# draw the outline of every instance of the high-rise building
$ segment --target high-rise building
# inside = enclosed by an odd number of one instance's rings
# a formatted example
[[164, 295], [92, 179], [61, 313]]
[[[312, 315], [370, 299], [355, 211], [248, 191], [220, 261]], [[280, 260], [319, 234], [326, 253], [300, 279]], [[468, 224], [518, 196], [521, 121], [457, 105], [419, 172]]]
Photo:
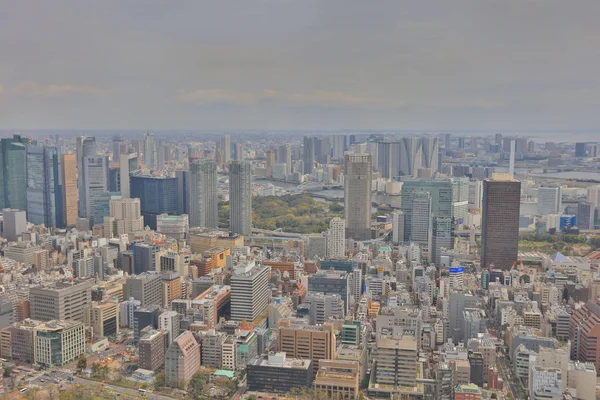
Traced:
[[475, 181], [470, 181], [469, 184], [468, 205], [469, 209], [482, 209], [483, 187], [483, 181], [477, 180]]
[[66, 227], [75, 227], [78, 216], [78, 200], [77, 177], [77, 157], [73, 154], [61, 154], [61, 163], [60, 163], [62, 182], [62, 201], [64, 221]]
[[108, 160], [106, 157], [94, 156], [83, 157], [82, 164], [83, 185], [80, 189], [79, 195], [81, 199], [82, 193], [85, 200], [84, 208], [82, 211], [80, 206], [80, 212], [81, 216], [88, 218], [92, 220], [94, 216], [94, 205], [93, 198], [94, 196], [108, 191]]
[[136, 152], [131, 154], [119, 154], [119, 165], [120, 185], [119, 190], [123, 198], [127, 198], [131, 197], [130, 181], [130, 177], [132, 172], [138, 169], [138, 156]]
[[92, 281], [84, 281], [75, 284], [58, 282], [51, 286], [37, 286], [30, 289], [29, 297], [31, 308], [31, 318], [39, 321], [62, 320], [85, 321], [91, 302], [91, 293]]
[[411, 223], [410, 231], [411, 233], [411, 241], [418, 244], [429, 252], [431, 252], [432, 238], [432, 224], [433, 220], [432, 213], [432, 201], [430, 192], [420, 191], [416, 191], [411, 194], [412, 198]]
[[178, 208], [177, 215], [185, 214], [189, 215], [190, 187], [191, 179], [189, 170], [177, 170], [176, 173], [177, 184], [178, 200]]
[[234, 144], [234, 160], [238, 161], [242, 161], [244, 159], [244, 155], [243, 144], [239, 142]]
[[217, 175], [217, 166], [214, 160], [210, 159], [205, 159], [196, 161], [190, 164], [190, 173], [189, 208], [190, 222], [191, 226], [210, 227], [216, 228], [218, 224]]
[[93, 213], [89, 218], [90, 224], [93, 227], [98, 225], [103, 227], [105, 217], [109, 217], [111, 209], [110, 204], [112, 200], [118, 200], [123, 199], [118, 192], [112, 192], [106, 191], [104, 192], [97, 193], [91, 196], [91, 200]]
[[543, 216], [549, 214], [556, 214], [561, 212], [562, 208], [562, 191], [560, 186], [541, 186], [538, 189], [537, 216]]
[[393, 212], [392, 217], [392, 240], [393, 244], [397, 244], [401, 243], [405, 241], [405, 216], [404, 212], [398, 210], [398, 211]]
[[318, 292], [326, 294], [338, 294], [344, 303], [347, 311], [352, 295], [351, 275], [345, 272], [333, 271], [320, 271], [309, 276], [308, 281], [308, 291], [313, 292]]
[[286, 166], [286, 175], [292, 174], [291, 173], [292, 162], [291, 157], [291, 150], [289, 145], [285, 144], [279, 146], [277, 156], [277, 162], [281, 164], [285, 164]]
[[407, 137], [395, 142], [379, 142], [377, 149], [377, 169], [384, 178], [392, 178], [400, 176], [416, 176], [420, 168], [426, 168], [434, 172], [439, 171], [439, 139], [427, 137]]
[[151, 329], [158, 329], [158, 319], [161, 310], [159, 305], [148, 305], [140, 307], [133, 312], [133, 320], [134, 340], [134, 344], [137, 344], [142, 336], [143, 336], [142, 331], [148, 327]]
[[339, 295], [335, 294], [308, 293], [306, 297], [305, 302], [310, 305], [309, 314], [309, 324], [313, 325], [322, 324], [331, 318], [343, 319], [345, 315], [345, 305]]
[[314, 165], [315, 161], [315, 151], [314, 138], [305, 136], [303, 142], [303, 168], [304, 166], [303, 174], [309, 174], [313, 172]]
[[279, 350], [285, 352], [287, 356], [295, 358], [308, 359], [312, 361], [313, 365], [313, 372], [318, 372], [318, 365], [320, 360], [330, 360], [335, 358], [336, 340], [334, 329], [332, 325], [291, 325], [289, 320], [283, 320], [280, 324], [278, 338]]
[[165, 331], [167, 334], [167, 343], [171, 343], [173, 340], [179, 336], [181, 315], [175, 311], [166, 311], [159, 315], [158, 327], [161, 331]]
[[332, 153], [332, 159], [335, 160], [340, 160], [340, 161], [344, 159], [344, 153], [347, 148], [347, 135], [333, 135], [332, 140], [333, 140]]
[[187, 214], [171, 216], [166, 214], [162, 214], [157, 216], [157, 232], [165, 235], [170, 238], [181, 240], [186, 239], [188, 234], [189, 228], [189, 218]]
[[92, 305], [90, 315], [90, 320], [94, 335], [100, 337], [113, 337], [119, 333], [119, 303], [115, 301], [109, 301], [101, 303], [93, 302]]
[[327, 256], [331, 258], [344, 258], [345, 256], [346, 245], [345, 236], [345, 220], [339, 217], [331, 218], [328, 234], [327, 241]]
[[179, 203], [178, 201], [177, 178], [173, 177], [140, 175], [130, 177], [131, 187], [131, 197], [140, 199], [141, 214], [144, 218], [144, 223], [152, 229], [156, 229], [156, 217], [161, 214], [177, 215]]
[[594, 301], [588, 301], [586, 304], [576, 309], [571, 315], [569, 325], [569, 339], [571, 343], [571, 358], [583, 362], [592, 362], [598, 371], [600, 368], [600, 306]]
[[366, 153], [347, 153], [345, 156], [344, 171], [344, 195], [346, 230], [346, 236], [358, 240], [367, 240], [371, 239], [371, 219], [372, 201], [371, 178], [372, 170], [371, 155]]
[[592, 185], [587, 188], [587, 202], [591, 203], [594, 207], [599, 208], [600, 206], [600, 185]]
[[27, 146], [27, 168], [28, 174], [27, 185], [27, 217], [30, 222], [38, 225], [43, 224], [48, 227], [55, 228], [64, 226], [62, 199], [62, 183], [60, 175], [60, 160], [58, 152], [56, 148], [43, 146]]
[[587, 157], [587, 143], [583, 142], [579, 142], [575, 143], [575, 157], [579, 158], [583, 158]]
[[152, 371], [159, 369], [165, 362], [166, 343], [170, 343], [166, 337], [167, 336], [165, 332], [161, 330], [150, 330], [145, 335], [140, 338], [139, 345], [139, 367]]
[[185, 387], [200, 368], [200, 346], [190, 331], [185, 331], [174, 340], [169, 347], [165, 359], [165, 385], [172, 387], [179, 387], [182, 385]]
[[129, 276], [124, 286], [124, 298], [132, 298], [140, 301], [142, 306], [151, 305], [162, 305], [162, 282], [161, 275], [155, 272], [145, 272], [133, 276]]
[[152, 170], [157, 168], [157, 159], [156, 144], [152, 133], [146, 132], [144, 138], [143, 147], [144, 145], [143, 152], [143, 159], [144, 163], [148, 169]]
[[595, 225], [595, 207], [589, 202], [581, 202], [577, 204], [576, 221], [579, 229], [587, 230], [594, 229]]
[[77, 137], [77, 149], [76, 153], [77, 159], [77, 170], [78, 174], [77, 183], [79, 199], [78, 201], [79, 207], [79, 217], [87, 217], [87, 203], [85, 187], [86, 185], [86, 180], [84, 168], [84, 159], [88, 157], [92, 157], [96, 156], [97, 149], [96, 148], [96, 141], [95, 137], [79, 136], [81, 137]]
[[140, 200], [137, 198], [119, 198], [115, 199], [111, 199], [109, 205], [110, 211], [109, 209], [110, 217], [104, 217], [104, 235], [108, 238], [112, 238], [124, 234], [143, 231], [144, 227], [144, 220], [141, 214]]
[[252, 234], [252, 188], [251, 184], [252, 172], [251, 164], [243, 161], [231, 161], [229, 169], [230, 195], [230, 208], [229, 212], [230, 222], [230, 231], [237, 234], [248, 235]]
[[521, 183], [507, 174], [496, 174], [490, 179], [485, 179], [483, 187], [483, 203], [481, 252], [481, 266], [486, 268], [493, 264], [496, 269], [509, 270], [517, 260], [520, 204], [520, 193]]
[[223, 155], [223, 165], [227, 165], [231, 159], [231, 138], [229, 134], [226, 134], [221, 137], [219, 148], [222, 151]]
[[395, 390], [404, 387], [412, 387], [416, 386], [418, 353], [417, 341], [410, 337], [406, 337], [402, 339], [379, 339], [377, 342], [377, 353], [375, 357], [375, 382], [380, 385], [389, 385]]
[[27, 184], [26, 151], [26, 147], [30, 145], [36, 145], [37, 142], [19, 135], [15, 135], [11, 138], [4, 138], [0, 140], [0, 209], [7, 208], [26, 210], [27, 203], [26, 192]]
[[5, 209], [1, 211], [3, 215], [1, 236], [5, 238], [10, 242], [16, 242], [21, 234], [27, 231], [27, 227], [26, 212], [21, 210], [13, 209]]
[[256, 265], [253, 261], [247, 264], [236, 268], [233, 273], [230, 280], [231, 292], [231, 319], [234, 321], [241, 321], [245, 319], [249, 322], [253, 322], [256, 327], [266, 323], [266, 311], [270, 301], [271, 293], [268, 285], [269, 267], [265, 265]]

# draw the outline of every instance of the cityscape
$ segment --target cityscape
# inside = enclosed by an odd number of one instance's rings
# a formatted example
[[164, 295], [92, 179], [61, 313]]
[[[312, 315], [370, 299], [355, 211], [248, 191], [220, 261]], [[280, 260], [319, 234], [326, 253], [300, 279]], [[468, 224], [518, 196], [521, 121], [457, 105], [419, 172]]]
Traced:
[[[600, 133], [597, 116], [596, 52], [589, 51], [596, 36], [595, 3], [573, 8], [557, 2], [506, 2], [511, 13], [483, 4], [463, 10], [441, 1], [436, 8], [402, 2], [377, 7], [360, 2], [238, 2], [194, 2], [100, 3], [13, 4], [0, 1], [8, 13], [0, 18], [0, 49], [10, 62], [0, 68], [0, 390], [3, 399], [60, 400], [130, 399], [135, 400], [205, 399], [576, 400], [600, 400]], [[551, 41], [585, 66], [566, 65]], [[513, 56], [516, 66], [498, 59]]]

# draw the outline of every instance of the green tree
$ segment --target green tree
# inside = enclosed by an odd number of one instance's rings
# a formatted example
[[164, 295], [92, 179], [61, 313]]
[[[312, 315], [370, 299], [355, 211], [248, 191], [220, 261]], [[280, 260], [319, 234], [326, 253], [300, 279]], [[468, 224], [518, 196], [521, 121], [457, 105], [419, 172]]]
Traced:
[[197, 373], [193, 375], [193, 376], [188, 385], [187, 390], [189, 398], [196, 400], [200, 400], [207, 399], [208, 387], [208, 377], [204, 374]]
[[11, 367], [7, 367], [4, 369], [3, 376], [6, 377], [10, 377], [13, 371], [13, 368]]
[[81, 355], [78, 360], [77, 363], [77, 368], [80, 370], [86, 369], [87, 367], [87, 358], [83, 355]]
[[165, 385], [165, 373], [163, 372], [159, 372], [161, 373], [156, 374], [155, 379], [155, 385], [158, 387], [164, 387]]

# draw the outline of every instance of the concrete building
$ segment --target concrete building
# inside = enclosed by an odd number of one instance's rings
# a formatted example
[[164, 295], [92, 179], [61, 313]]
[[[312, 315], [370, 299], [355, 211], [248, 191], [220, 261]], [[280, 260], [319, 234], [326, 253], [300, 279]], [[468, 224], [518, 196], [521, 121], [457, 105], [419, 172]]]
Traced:
[[281, 353], [269, 354], [268, 357], [257, 356], [247, 364], [246, 369], [248, 390], [253, 391], [273, 393], [284, 393], [288, 392], [294, 388], [309, 388], [313, 380], [313, 369], [310, 360], [287, 358], [286, 353], [282, 352]]
[[201, 359], [202, 365], [212, 367], [218, 369], [222, 369], [222, 348], [227, 336], [224, 332], [217, 332], [213, 329], [202, 333], [201, 349], [202, 355]]
[[210, 159], [205, 159], [192, 162], [190, 165], [190, 188], [189, 192], [190, 196], [189, 204], [190, 226], [209, 227], [216, 228], [218, 225], [218, 215], [217, 184], [218, 180], [217, 175], [217, 166], [215, 161]]
[[5, 248], [4, 253], [5, 257], [21, 263], [27, 266], [31, 266], [33, 263], [34, 254], [42, 248], [39, 246], [35, 245], [28, 241], [24, 242], [17, 242], [11, 243]]
[[162, 175], [158, 176], [142, 175], [132, 175], [130, 179], [131, 185], [131, 197], [140, 199], [141, 214], [144, 219], [144, 224], [152, 229], [157, 229], [156, 220], [157, 216], [163, 214], [178, 215], [179, 201], [178, 183], [176, 177]]
[[231, 320], [236, 321], [241, 321], [245, 319], [256, 326], [260, 326], [266, 323], [266, 312], [271, 296], [270, 290], [268, 284], [269, 267], [265, 265], [258, 265], [252, 262], [245, 265], [239, 266], [235, 269], [230, 281], [231, 291]]
[[228, 370], [236, 370], [237, 365], [236, 364], [237, 342], [232, 335], [228, 335], [223, 342], [222, 346], [221, 355], [221, 360], [222, 368]]
[[27, 231], [27, 223], [26, 212], [21, 210], [13, 209], [3, 209], [2, 212], [2, 237], [6, 238], [10, 242], [16, 242], [19, 236], [23, 233]]
[[315, 326], [307, 325], [292, 325], [288, 319], [280, 322], [278, 338], [278, 348], [289, 356], [294, 358], [309, 359], [313, 361], [313, 371], [317, 373], [319, 361], [325, 359], [335, 359], [336, 340], [333, 326], [327, 325], [319, 325]]
[[127, 277], [127, 280], [124, 287], [124, 294], [125, 298], [133, 298], [140, 301], [142, 306], [151, 305], [162, 305], [163, 301], [162, 286], [162, 280], [161, 275], [155, 272], [145, 272], [141, 274]]
[[165, 353], [167, 349], [166, 344], [170, 343], [167, 339], [167, 335], [164, 331], [158, 330], [151, 330], [140, 338], [138, 346], [139, 348], [139, 367], [145, 369], [152, 371], [155, 371], [164, 365], [165, 361]]
[[158, 324], [159, 330], [166, 332], [166, 341], [170, 344], [175, 338], [179, 336], [181, 315], [175, 311], [165, 311], [159, 315]]
[[169, 273], [162, 273], [162, 306], [166, 308], [170, 307], [173, 300], [182, 298], [182, 281], [179, 273], [175, 272]]
[[172, 216], [165, 214], [161, 214], [157, 216], [157, 232], [163, 234], [169, 238], [172, 238], [178, 240], [182, 240], [186, 239], [188, 234], [189, 228], [189, 220], [187, 214]]
[[91, 325], [93, 329], [93, 333], [95, 337], [115, 337], [119, 332], [119, 304], [116, 300], [102, 303], [94, 302], [92, 304], [90, 316]]
[[357, 361], [337, 360], [321, 360], [319, 364], [319, 369], [315, 377], [315, 389], [327, 394], [331, 399], [356, 399], [359, 393], [360, 383], [360, 366]]
[[327, 256], [331, 258], [344, 258], [346, 250], [345, 229], [345, 220], [339, 217], [331, 218], [327, 239]]
[[309, 324], [313, 325], [325, 323], [329, 318], [343, 319], [345, 315], [345, 306], [340, 296], [336, 294], [308, 293], [304, 301], [310, 306], [309, 315]]
[[158, 329], [158, 320], [161, 313], [161, 308], [157, 305], [149, 305], [147, 306], [143, 306], [134, 311], [133, 321], [134, 339], [134, 344], [138, 343], [141, 336], [141, 331], [147, 327], [150, 327], [150, 329]]
[[540, 186], [538, 190], [537, 215], [542, 216], [549, 214], [556, 214], [562, 212], [562, 190], [561, 186]]
[[120, 304], [119, 313], [119, 321], [120, 327], [133, 328], [134, 324], [134, 311], [141, 307], [141, 301], [137, 300], [132, 297], [129, 297], [128, 300], [124, 301]]
[[[596, 369], [592, 363], [584, 363], [577, 361], [570, 361], [568, 368], [567, 387], [576, 389], [577, 398], [583, 400], [596, 400]], [[564, 376], [563, 381], [564, 383]]]
[[377, 354], [375, 357], [375, 363], [374, 371], [376, 383], [380, 385], [389, 385], [396, 389], [403, 387], [414, 387], [416, 384], [418, 352], [417, 341], [410, 337], [406, 337], [401, 339], [381, 339], [377, 341]]
[[569, 339], [571, 342], [571, 358], [583, 362], [589, 362], [594, 364], [596, 370], [600, 370], [600, 306], [594, 302], [590, 301], [585, 304], [575, 309], [571, 315], [569, 327]]
[[392, 214], [392, 224], [393, 238], [392, 240], [393, 244], [397, 244], [401, 243], [405, 241], [405, 216], [404, 212], [400, 211], [394, 211]]
[[42, 366], [51, 368], [63, 366], [75, 360], [85, 352], [85, 342], [84, 325], [82, 322], [70, 321], [58, 321], [54, 320], [38, 326], [34, 328], [35, 336], [35, 361]]
[[372, 183], [372, 168], [371, 155], [363, 153], [345, 153], [344, 172], [344, 198], [346, 229], [346, 237], [358, 240], [367, 240], [371, 239], [371, 227], [372, 193], [371, 185]]
[[540, 366], [531, 366], [529, 373], [529, 397], [531, 400], [552, 399], [561, 399], [563, 392], [563, 385], [562, 381], [563, 379], [561, 370], [557, 368], [551, 368]]
[[229, 167], [230, 197], [230, 209], [229, 213], [230, 225], [229, 230], [234, 233], [245, 235], [250, 235], [252, 232], [252, 188], [251, 184], [252, 174], [252, 165], [244, 161], [232, 161]]
[[308, 277], [308, 292], [318, 292], [326, 294], [335, 294], [339, 295], [345, 305], [345, 310], [347, 313], [352, 292], [351, 275], [345, 272], [331, 271], [320, 271], [314, 274], [313, 274]]
[[36, 320], [45, 321], [55, 320], [64, 321], [74, 321], [85, 322], [91, 305], [91, 293], [92, 281], [82, 281], [75, 283], [71, 283], [57, 282], [51, 286], [37, 286], [30, 289], [29, 297], [31, 308], [31, 317]]
[[485, 179], [483, 187], [483, 206], [481, 251], [481, 266], [486, 268], [493, 264], [496, 269], [509, 270], [517, 259], [520, 203], [520, 195], [521, 183], [507, 174], [497, 174], [491, 179]]
[[135, 232], [140, 232], [144, 230], [144, 220], [141, 214], [141, 209], [140, 200], [137, 198], [116, 198], [110, 200], [109, 209], [110, 217], [104, 217], [104, 236], [108, 238], [118, 237], [123, 234], [127, 234]]

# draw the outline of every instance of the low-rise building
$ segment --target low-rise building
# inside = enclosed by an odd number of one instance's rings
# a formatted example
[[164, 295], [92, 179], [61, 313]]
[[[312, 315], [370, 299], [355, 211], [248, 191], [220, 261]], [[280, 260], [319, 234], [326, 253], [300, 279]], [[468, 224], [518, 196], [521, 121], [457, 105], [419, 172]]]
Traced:
[[247, 375], [248, 390], [255, 391], [273, 393], [285, 393], [296, 387], [303, 387], [307, 388], [311, 386], [313, 379], [311, 360], [297, 359], [286, 358], [286, 353], [282, 352], [281, 353], [271, 354], [267, 357], [256, 357], [247, 364]]

